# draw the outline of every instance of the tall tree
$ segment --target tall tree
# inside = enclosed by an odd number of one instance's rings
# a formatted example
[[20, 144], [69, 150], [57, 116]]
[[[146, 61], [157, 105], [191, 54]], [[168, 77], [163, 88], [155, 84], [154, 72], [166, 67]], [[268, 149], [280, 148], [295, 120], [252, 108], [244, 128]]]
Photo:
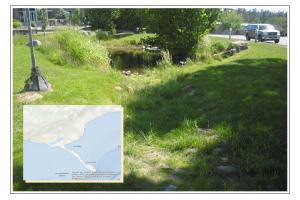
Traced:
[[85, 12], [86, 16], [88, 19], [89, 23], [94, 30], [97, 29], [102, 29], [108, 31], [115, 31], [116, 25], [114, 24], [114, 20], [116, 20], [120, 15], [120, 9], [99, 9], [94, 8], [92, 9], [87, 9]]
[[222, 27], [225, 29], [234, 28], [232, 29], [237, 29], [241, 27], [242, 20], [242, 16], [239, 14], [237, 14], [234, 10], [230, 10], [228, 11], [224, 11], [220, 14], [219, 19], [222, 24]]
[[81, 13], [79, 8], [76, 8], [74, 12], [70, 17], [70, 20], [73, 25], [80, 25], [81, 19]]
[[43, 9], [40, 9], [38, 14], [39, 16], [39, 18], [41, 22], [42, 28], [41, 26], [43, 33], [44, 31], [44, 35], [45, 35], [45, 31], [48, 25], [47, 10], [45, 8], [41, 8]]

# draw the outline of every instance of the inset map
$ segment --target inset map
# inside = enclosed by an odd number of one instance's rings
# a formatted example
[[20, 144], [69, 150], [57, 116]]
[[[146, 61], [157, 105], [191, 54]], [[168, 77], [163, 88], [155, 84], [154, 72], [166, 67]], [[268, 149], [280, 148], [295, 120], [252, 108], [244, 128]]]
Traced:
[[23, 140], [23, 179], [27, 182], [123, 182], [123, 119], [123, 110], [121, 106], [100, 106], [56, 105], [25, 105], [23, 108], [23, 127], [24, 131]]

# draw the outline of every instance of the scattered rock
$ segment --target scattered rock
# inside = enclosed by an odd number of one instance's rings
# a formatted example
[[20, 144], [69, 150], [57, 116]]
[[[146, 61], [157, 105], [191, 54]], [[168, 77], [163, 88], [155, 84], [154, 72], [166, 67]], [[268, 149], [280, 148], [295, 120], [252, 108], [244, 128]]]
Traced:
[[221, 145], [226, 146], [228, 145], [228, 141], [226, 140], [222, 140], [220, 143]]
[[174, 191], [178, 188], [177, 187], [176, 185], [169, 184], [171, 185], [168, 185], [165, 189], [165, 191]]
[[179, 65], [182, 66], [186, 65], [186, 61], [181, 61], [180, 60]]
[[208, 137], [207, 136], [207, 141], [213, 141], [218, 139], [219, 137], [220, 136], [215, 134], [213, 135], [212, 135]]
[[26, 103], [34, 101], [38, 99], [41, 99], [43, 96], [37, 92], [25, 92], [17, 95], [17, 100], [21, 102]]
[[123, 74], [127, 76], [130, 76], [131, 75], [131, 71], [129, 70], [125, 71], [124, 69], [122, 72], [122, 74]]
[[175, 170], [175, 173], [181, 175], [192, 175], [193, 173], [193, 171], [186, 169], [179, 168]]
[[205, 134], [210, 132], [210, 129], [198, 128], [198, 132], [202, 134]]
[[237, 50], [234, 48], [230, 49], [229, 49], [224, 52], [224, 55], [227, 56], [233, 56], [236, 52]]
[[171, 174], [170, 178], [174, 181], [177, 182], [179, 182], [181, 180], [179, 176], [175, 174]]
[[116, 85], [115, 90], [121, 91], [123, 89], [119, 86], [117, 86]]
[[157, 47], [156, 46], [152, 47], [151, 46], [147, 46], [145, 49], [145, 50], [150, 51], [157, 52], [155, 51], [159, 51], [161, 50]]
[[224, 152], [224, 149], [220, 147], [218, 147], [212, 150], [212, 154], [216, 155], [221, 153]]
[[223, 162], [228, 162], [228, 157], [220, 157], [220, 160]]
[[237, 172], [237, 169], [234, 167], [229, 165], [225, 166], [221, 165], [216, 167], [217, 172], [218, 172], [225, 175], [226, 174], [232, 174]]
[[171, 170], [171, 167], [168, 165], [164, 163], [160, 165], [161, 168], [165, 170]]
[[[34, 46], [40, 46], [42, 43], [38, 40], [34, 40], [32, 41], [33, 45]], [[27, 46], [30, 46], [29, 42], [28, 44], [27, 42]]]
[[186, 150], [186, 153], [191, 154], [197, 153], [198, 149], [196, 148], [190, 148]]
[[82, 30], [79, 32], [83, 35], [88, 36], [89, 34], [89, 32], [87, 31]]
[[244, 50], [248, 49], [248, 42], [244, 41], [236, 41], [231, 44], [235, 45], [239, 50]]
[[196, 94], [196, 90], [194, 89], [193, 89], [189, 91], [188, 95], [190, 96], [194, 96]]

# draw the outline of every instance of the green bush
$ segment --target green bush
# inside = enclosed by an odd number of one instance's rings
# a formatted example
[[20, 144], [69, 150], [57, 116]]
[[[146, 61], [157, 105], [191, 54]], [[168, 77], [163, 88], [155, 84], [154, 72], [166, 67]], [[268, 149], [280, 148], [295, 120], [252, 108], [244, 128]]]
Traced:
[[36, 27], [36, 24], [33, 20], [31, 23], [31, 27]]
[[185, 60], [187, 57], [194, 58], [196, 53], [199, 40], [205, 35], [214, 27], [219, 11], [218, 9], [207, 9], [201, 8], [197, 9], [193, 8], [186, 8], [182, 9], [150, 9], [149, 13], [150, 23], [150, 27], [153, 32], [157, 34], [159, 38], [160, 46], [165, 49], [168, 49], [171, 54], [174, 61]]
[[59, 30], [55, 32], [55, 33], [44, 38], [43, 45], [39, 46], [37, 49], [49, 56], [49, 59], [57, 64], [63, 65], [67, 64], [74, 65], [85, 65], [103, 68], [109, 67], [110, 60], [108, 50], [97, 41], [92, 41], [87, 37], [72, 29], [65, 29], [63, 30]]
[[14, 19], [13, 22], [13, 28], [18, 28], [22, 26], [22, 22], [18, 20]]
[[156, 35], [152, 36], [151, 36], [144, 38], [143, 37], [140, 41], [140, 44], [155, 46], [159, 46], [160, 42], [158, 36]]

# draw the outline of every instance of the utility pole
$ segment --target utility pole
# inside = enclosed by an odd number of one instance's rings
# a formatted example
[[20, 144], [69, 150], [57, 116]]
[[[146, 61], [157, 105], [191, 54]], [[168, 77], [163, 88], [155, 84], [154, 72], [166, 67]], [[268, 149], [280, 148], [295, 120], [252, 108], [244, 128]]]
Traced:
[[35, 60], [34, 50], [33, 43], [31, 25], [30, 12], [29, 8], [26, 8], [26, 13], [28, 29], [29, 41], [30, 50], [31, 54], [31, 62], [32, 66], [31, 67], [31, 76], [26, 80], [23, 92], [32, 91], [49, 91], [51, 90], [51, 86], [50, 85], [39, 69], [36, 65]]
[[32, 32], [31, 28], [31, 24], [30, 13], [29, 9], [26, 9], [27, 23], [28, 29], [29, 39], [29, 43], [31, 54], [32, 69], [36, 68], [35, 63], [35, 58], [33, 46]]

